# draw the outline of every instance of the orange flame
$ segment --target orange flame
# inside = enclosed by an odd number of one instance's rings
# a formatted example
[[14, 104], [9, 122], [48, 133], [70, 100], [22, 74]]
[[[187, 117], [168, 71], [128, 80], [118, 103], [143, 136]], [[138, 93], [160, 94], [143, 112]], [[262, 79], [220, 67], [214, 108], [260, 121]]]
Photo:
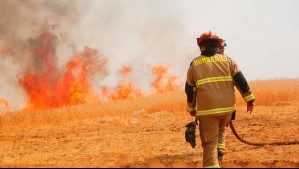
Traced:
[[132, 68], [128, 66], [123, 66], [120, 71], [122, 75], [126, 75], [129, 74], [132, 70]]
[[[1, 105], [5, 106], [4, 107], [5, 112], [6, 111], [10, 110], [10, 108], [9, 104], [6, 100], [2, 99], [0, 99], [0, 108], [1, 108]], [[0, 109], [0, 110], [1, 110], [1, 109]]]
[[[119, 100], [130, 99], [135, 98], [139, 96], [142, 96], [142, 90], [134, 86], [132, 82], [126, 79], [123, 79], [123, 80], [118, 86], [115, 91], [112, 95], [112, 100]], [[124, 66], [123, 68], [122, 66], [120, 73], [124, 76], [128, 74], [132, 71], [132, 68], [128, 66]]]
[[[123, 66], [119, 72], [122, 77], [120, 84], [112, 91], [108, 86], [103, 86], [100, 92], [95, 92], [92, 87], [90, 80], [91, 75], [98, 75], [102, 78], [108, 75], [106, 67], [107, 63], [107, 58], [98, 55], [96, 50], [86, 47], [83, 52], [76, 55], [69, 61], [67, 63], [64, 70], [60, 70], [57, 66], [56, 47], [56, 36], [46, 31], [36, 38], [28, 40], [35, 65], [31, 70], [25, 73], [24, 77], [19, 82], [26, 92], [28, 97], [25, 109], [30, 110], [51, 108], [77, 104], [81, 104], [129, 99], [137, 98], [144, 95], [141, 89], [135, 86], [133, 82], [127, 79], [127, 76], [132, 72], [132, 68], [129, 66]], [[154, 76], [154, 80], [151, 85], [158, 92], [165, 92], [179, 90], [181, 83], [179, 76], [175, 75], [169, 75], [168, 70], [170, 65], [163, 64], [152, 67], [152, 72]], [[3, 104], [7, 107], [9, 103], [1, 101], [0, 104]], [[1, 48], [2, 53], [8, 51]]]
[[139, 97], [143, 95], [142, 90], [134, 85], [133, 82], [132, 82], [127, 79], [126, 80], [126, 75], [130, 73], [132, 70], [132, 68], [128, 66], [124, 66], [120, 69], [119, 73], [124, 77], [121, 78], [123, 78], [119, 85], [116, 87], [115, 91], [111, 92], [111, 90], [106, 86], [102, 87], [101, 92], [100, 90], [99, 97], [101, 102], [106, 102], [120, 100], [133, 99]]
[[127, 80], [124, 80], [116, 89], [112, 96], [112, 100], [121, 100], [137, 98], [138, 96], [142, 96], [142, 94], [141, 90], [133, 85], [133, 83]]
[[106, 75], [107, 71], [105, 67], [107, 60], [104, 58], [95, 58], [96, 54], [95, 50], [89, 48], [85, 48], [85, 50], [82, 54], [78, 55], [74, 58], [66, 65], [67, 71], [64, 75], [60, 84], [59, 87], [63, 87], [61, 91], [67, 90], [67, 98], [70, 99], [69, 102], [70, 104], [87, 103], [92, 103], [96, 97], [89, 81], [89, 74], [95, 74]]
[[7, 47], [3, 46], [0, 46], [0, 52], [5, 55], [5, 53], [6, 55], [8, 51]]
[[159, 64], [161, 65], [157, 65], [152, 68], [152, 72], [155, 77], [155, 79], [152, 83], [152, 87], [158, 92], [166, 92], [178, 90], [180, 87], [181, 81], [179, 76], [175, 75], [169, 75], [168, 73], [169, 65], [165, 64]]
[[45, 32], [35, 40], [31, 40], [32, 56], [38, 60], [41, 67], [40, 73], [28, 73], [20, 82], [27, 93], [29, 98], [26, 109], [42, 109], [82, 103], [89, 103], [95, 100], [94, 92], [89, 81], [89, 75], [98, 73], [104, 77], [107, 73], [105, 66], [107, 62], [106, 58], [100, 57], [97, 55], [95, 50], [87, 48], [80, 54], [79, 54], [67, 63], [65, 73], [60, 73], [56, 65], [55, 36], [47, 32]]

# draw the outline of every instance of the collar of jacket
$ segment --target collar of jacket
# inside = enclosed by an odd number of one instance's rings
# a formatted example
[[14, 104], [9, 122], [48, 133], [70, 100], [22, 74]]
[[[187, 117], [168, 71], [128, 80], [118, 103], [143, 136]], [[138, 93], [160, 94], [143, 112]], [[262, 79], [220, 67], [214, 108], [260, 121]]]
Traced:
[[217, 49], [213, 48], [208, 48], [202, 52], [201, 55], [210, 57], [215, 55], [217, 53]]

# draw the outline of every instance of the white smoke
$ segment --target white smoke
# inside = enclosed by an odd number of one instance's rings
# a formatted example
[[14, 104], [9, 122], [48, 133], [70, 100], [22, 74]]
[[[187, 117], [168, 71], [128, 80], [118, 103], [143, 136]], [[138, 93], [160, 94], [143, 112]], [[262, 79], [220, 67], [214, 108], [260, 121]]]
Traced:
[[166, 1], [154, 0], [86, 0], [82, 1], [78, 0], [61, 0], [57, 1], [49, 0], [1, 0], [0, 13], [0, 47], [2, 43], [8, 47], [8, 53], [4, 56], [0, 52], [0, 84], [2, 88], [0, 92], [0, 98], [7, 99], [13, 108], [20, 108], [25, 104], [26, 96], [19, 84], [19, 80], [27, 69], [34, 67], [34, 63], [30, 57], [30, 52], [28, 48], [28, 39], [34, 38], [43, 30], [47, 30], [53, 32], [57, 37], [57, 61], [60, 66], [64, 65], [74, 53], [80, 51], [86, 46], [97, 49], [100, 54], [108, 58], [108, 69], [111, 75], [104, 80], [94, 79], [93, 87], [100, 89], [104, 84], [110, 87], [116, 87], [120, 79], [118, 72], [122, 66], [131, 66], [134, 70], [128, 77], [139, 87], [146, 91], [152, 90], [150, 86], [153, 79], [151, 72], [151, 67], [160, 63], [167, 63], [171, 66], [170, 73], [180, 74], [183, 82], [190, 60], [186, 54], [191, 52], [189, 42], [184, 41], [186, 36], [184, 28], [182, 24], [182, 14], [179, 1], [165, 0]]
[[39, 66], [31, 56], [28, 39], [37, 37], [42, 31], [48, 30], [58, 34], [58, 41], [63, 41], [63, 35], [70, 28], [69, 26], [77, 23], [78, 17], [78, 13], [76, 1], [71, 1], [63, 0], [59, 1], [39, 0], [1, 0], [0, 11], [0, 47], [8, 48], [6, 53], [0, 52], [0, 83], [1, 89], [0, 94], [0, 98], [7, 100], [13, 109], [19, 109], [25, 106], [26, 95], [21, 86], [19, 81], [28, 70], [34, 70]]
[[92, 7], [89, 12], [84, 21], [80, 23], [81, 27], [86, 30], [81, 36], [82, 45], [88, 44], [97, 48], [105, 56], [109, 58], [109, 65], [112, 75], [105, 79], [104, 81], [98, 82], [98, 87], [102, 84], [107, 84], [110, 86], [117, 86], [117, 71], [124, 65], [133, 66], [133, 71], [130, 77], [136, 84], [146, 90], [150, 90], [150, 85], [153, 77], [150, 70], [152, 66], [161, 63], [167, 63], [171, 66], [170, 73], [176, 73], [183, 77], [186, 75], [186, 68], [191, 60], [187, 58], [186, 53], [190, 53], [185, 36], [185, 31], [182, 22], [182, 12], [178, 1], [136, 0], [123, 1], [121, 0], [111, 0], [107, 1], [94, 1]]

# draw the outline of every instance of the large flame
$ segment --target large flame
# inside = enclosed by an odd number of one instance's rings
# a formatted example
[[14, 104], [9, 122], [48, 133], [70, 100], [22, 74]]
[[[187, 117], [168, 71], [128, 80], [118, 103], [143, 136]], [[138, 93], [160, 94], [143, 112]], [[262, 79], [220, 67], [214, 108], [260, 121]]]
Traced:
[[152, 68], [152, 72], [155, 77], [155, 79], [152, 83], [152, 87], [156, 89], [157, 92], [163, 92], [174, 91], [179, 89], [181, 85], [181, 81], [179, 76], [175, 75], [168, 75], [169, 65], [165, 64], [159, 64], [161, 65], [157, 65]]
[[[45, 32], [36, 38], [28, 40], [34, 65], [31, 69], [26, 72], [23, 78], [20, 79], [20, 83], [26, 92], [28, 97], [25, 109], [29, 110], [53, 108], [58, 107], [77, 104], [95, 103], [136, 98], [145, 95], [140, 88], [127, 78], [132, 71], [132, 67], [128, 66], [123, 66], [119, 71], [121, 78], [120, 82], [114, 90], [106, 86], [102, 86], [100, 92], [94, 91], [90, 81], [90, 77], [103, 78], [108, 75], [106, 67], [108, 59], [99, 55], [96, 50], [86, 47], [82, 52], [77, 54], [69, 60], [63, 70], [57, 66], [56, 45], [56, 36], [48, 32]], [[152, 71], [155, 80], [151, 83], [156, 92], [165, 92], [178, 90], [182, 84], [178, 75], [171, 75], [168, 73], [169, 65], [163, 64], [153, 66]], [[0, 48], [1, 53], [7, 53], [7, 48]], [[3, 101], [0, 103], [8, 107], [8, 103]]]
[[27, 93], [29, 98], [26, 109], [40, 109], [49, 108], [82, 103], [89, 103], [95, 100], [94, 92], [89, 81], [89, 75], [92, 74], [98, 73], [105, 76], [107, 72], [105, 67], [107, 62], [106, 58], [98, 56], [95, 50], [87, 48], [80, 54], [79, 54], [69, 61], [65, 67], [66, 71], [62, 73], [57, 69], [56, 63], [55, 36], [49, 32], [45, 32], [36, 39], [30, 41], [32, 51], [32, 55], [39, 64], [39, 70], [34, 73], [29, 73], [20, 81]]

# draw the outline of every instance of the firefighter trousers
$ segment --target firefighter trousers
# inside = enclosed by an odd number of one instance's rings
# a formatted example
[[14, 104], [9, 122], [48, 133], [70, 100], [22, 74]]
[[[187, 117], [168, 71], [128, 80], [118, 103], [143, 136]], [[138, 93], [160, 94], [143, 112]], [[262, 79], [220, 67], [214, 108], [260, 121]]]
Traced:
[[198, 118], [200, 122], [199, 124], [200, 128], [200, 136], [202, 144], [203, 152], [203, 167], [206, 168], [220, 168], [220, 166], [218, 160], [218, 151], [225, 152], [225, 130], [226, 124], [230, 121], [232, 113], [228, 113], [224, 115], [204, 116], [202, 116], [198, 117]]

